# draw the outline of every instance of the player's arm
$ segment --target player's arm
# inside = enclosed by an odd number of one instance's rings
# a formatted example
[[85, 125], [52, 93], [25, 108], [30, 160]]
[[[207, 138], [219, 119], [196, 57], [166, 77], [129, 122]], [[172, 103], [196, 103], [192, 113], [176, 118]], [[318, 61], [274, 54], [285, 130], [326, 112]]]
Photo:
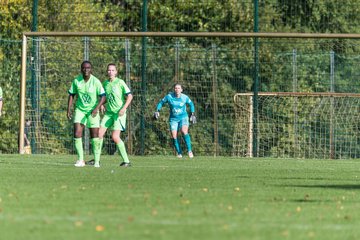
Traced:
[[191, 114], [190, 117], [190, 121], [194, 124], [197, 122], [195, 114], [195, 108], [194, 104], [189, 97], [187, 102], [190, 107]]
[[103, 115], [106, 111], [106, 106], [105, 108], [106, 99], [105, 102], [102, 106], [101, 104], [100, 110]]
[[100, 107], [105, 103], [106, 99], [106, 95], [107, 94], [103, 93], [99, 95], [100, 99], [99, 103], [97, 105], [93, 110], [92, 112], [92, 116], [96, 116], [96, 114], [98, 114]]
[[159, 117], [159, 112], [164, 104], [168, 101], [168, 97], [166, 95], [164, 98], [159, 101], [157, 105], [156, 110], [153, 116], [154, 116], [154, 119], [158, 119]]
[[105, 92], [105, 100], [101, 106], [100, 107], [100, 111], [103, 115], [106, 111], [106, 105], [107, 101], [106, 94]]
[[98, 113], [101, 107], [106, 101], [106, 94], [104, 89], [100, 81], [101, 80], [97, 80], [95, 84], [96, 85], [97, 93], [97, 94], [100, 99], [97, 105], [93, 110], [91, 114], [92, 116], [96, 116]]
[[70, 120], [72, 117], [71, 109], [72, 109], [73, 102], [75, 95], [76, 94], [73, 94], [69, 93], [68, 102], [67, 114], [67, 118]]
[[133, 95], [131, 93], [131, 92], [127, 94], [126, 97], [126, 101], [123, 107], [122, 108], [121, 110], [120, 108], [119, 115], [120, 116], [121, 116], [125, 114], [126, 110], [132, 101], [133, 97]]
[[158, 102], [156, 109], [156, 111], [160, 111], [163, 105], [168, 102], [168, 95], [165, 96], [165, 97]]
[[72, 110], [71, 112], [73, 104], [73, 103], [75, 96], [77, 93], [77, 87], [75, 83], [75, 80], [74, 80], [71, 85], [70, 89], [68, 91], [69, 95], [68, 100], [67, 117], [70, 120], [72, 117]]
[[193, 102], [189, 99], [189, 102], [188, 103], [190, 107], [190, 110], [192, 114], [195, 113], [195, 107]]
[[30, 145], [30, 142], [28, 138], [26, 133], [24, 133], [24, 139], [27, 145]]

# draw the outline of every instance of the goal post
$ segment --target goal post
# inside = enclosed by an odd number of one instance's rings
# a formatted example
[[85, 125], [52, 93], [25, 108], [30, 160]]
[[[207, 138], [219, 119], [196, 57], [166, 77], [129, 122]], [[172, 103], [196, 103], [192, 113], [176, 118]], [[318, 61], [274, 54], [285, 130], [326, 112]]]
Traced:
[[27, 39], [27, 35], [23, 34], [22, 43], [22, 47], [21, 68], [21, 72], [20, 93], [20, 103], [19, 124], [19, 145], [18, 147], [20, 155], [25, 153], [24, 144], [24, 138], [21, 136], [24, 136], [25, 124], [25, 107], [26, 77], [26, 67]]
[[[280, 156], [300, 158], [327, 158], [332, 159], [346, 156], [351, 157], [351, 153], [357, 151], [356, 143], [358, 139], [353, 133], [355, 128], [359, 127], [360, 94], [338, 93], [273, 92], [258, 92], [258, 99], [259, 104], [256, 110], [253, 104], [254, 93], [239, 93], [234, 95], [234, 102], [236, 118], [236, 125], [233, 140], [234, 150], [233, 155], [238, 156], [245, 156], [252, 157], [253, 147], [252, 131], [257, 131], [258, 138], [257, 143], [259, 156]], [[257, 129], [253, 128], [253, 111], [257, 111]]]

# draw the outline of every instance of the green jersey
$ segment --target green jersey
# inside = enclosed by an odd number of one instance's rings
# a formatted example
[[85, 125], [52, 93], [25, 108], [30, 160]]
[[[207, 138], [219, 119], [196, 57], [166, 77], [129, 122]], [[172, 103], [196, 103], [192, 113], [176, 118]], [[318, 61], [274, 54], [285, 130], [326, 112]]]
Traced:
[[97, 105], [99, 101], [98, 98], [102, 96], [105, 96], [105, 93], [101, 83], [100, 80], [95, 77], [96, 76], [91, 75], [88, 81], [86, 83], [82, 75], [79, 75], [74, 79], [70, 88], [68, 92], [73, 95], [79, 95], [77, 96], [76, 105], [76, 109], [86, 112], [92, 111]]
[[116, 77], [113, 81], [107, 80], [103, 83], [103, 84], [107, 98], [106, 104], [105, 104], [107, 112], [118, 113], [125, 103], [125, 96], [131, 93], [130, 89], [129, 88], [126, 84], [124, 80], [117, 78]]
[[0, 89], [0, 100], [2, 100], [3, 94], [1, 86]]

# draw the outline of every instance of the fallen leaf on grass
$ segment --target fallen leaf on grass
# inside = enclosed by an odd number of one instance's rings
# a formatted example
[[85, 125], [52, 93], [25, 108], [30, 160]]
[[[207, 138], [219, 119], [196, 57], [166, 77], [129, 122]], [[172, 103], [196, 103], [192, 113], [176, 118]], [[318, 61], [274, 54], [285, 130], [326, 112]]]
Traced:
[[105, 230], [105, 227], [101, 225], [97, 225], [96, 227], [96, 231], [100, 232]]
[[156, 209], [153, 209], [152, 212], [153, 217], [154, 216], [158, 215], [158, 213]]
[[180, 202], [182, 202], [182, 204], [186, 205], [190, 204], [190, 200], [186, 199], [184, 199]]
[[83, 222], [81, 221], [77, 221], [74, 223], [76, 227], [80, 227], [83, 226]]

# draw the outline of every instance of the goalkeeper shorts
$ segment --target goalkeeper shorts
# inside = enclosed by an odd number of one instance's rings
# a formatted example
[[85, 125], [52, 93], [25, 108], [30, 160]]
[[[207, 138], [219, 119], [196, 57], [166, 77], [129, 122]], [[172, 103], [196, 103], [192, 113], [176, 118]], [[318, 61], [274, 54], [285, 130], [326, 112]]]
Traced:
[[171, 118], [170, 117], [169, 123], [170, 131], [179, 131], [182, 127], [183, 126], [189, 126], [189, 119], [187, 116], [181, 119]]

